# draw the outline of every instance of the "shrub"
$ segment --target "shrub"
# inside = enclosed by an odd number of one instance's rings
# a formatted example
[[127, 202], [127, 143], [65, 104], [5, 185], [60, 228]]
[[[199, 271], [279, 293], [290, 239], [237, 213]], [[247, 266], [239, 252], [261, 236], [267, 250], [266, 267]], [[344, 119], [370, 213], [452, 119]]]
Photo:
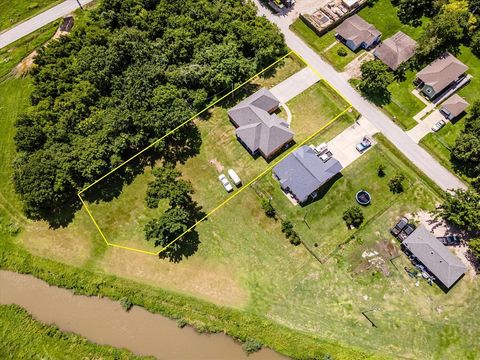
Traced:
[[267, 217], [274, 218], [276, 215], [276, 211], [272, 204], [270, 203], [272, 202], [264, 198], [262, 198], [261, 205]]
[[248, 354], [250, 354], [258, 351], [261, 350], [262, 346], [264, 346], [260, 342], [254, 339], [248, 339], [243, 343], [242, 347], [244, 351]]
[[360, 207], [356, 205], [347, 209], [343, 214], [343, 220], [345, 220], [346, 224], [349, 226], [359, 227], [363, 221], [364, 220], [364, 216], [362, 211]]
[[343, 47], [339, 48], [337, 51], [337, 55], [338, 55], [342, 57], [348, 56], [347, 55], [348, 53], [347, 52]]
[[389, 188], [392, 193], [400, 193], [404, 191], [403, 181], [405, 180], [405, 176], [402, 174], [398, 174], [396, 175], [390, 179], [388, 186], [389, 184]]
[[471, 253], [480, 260], [480, 238], [476, 238], [478, 239], [473, 239], [468, 242], [468, 246]]
[[384, 177], [386, 175], [385, 172], [386, 166], [384, 164], [380, 164], [377, 169], [377, 175], [380, 177]]
[[123, 309], [128, 312], [131, 308], [132, 308], [133, 304], [130, 299], [126, 297], [122, 297], [119, 301]]
[[282, 231], [291, 244], [295, 245], [296, 246], [300, 244], [301, 240], [299, 236], [294, 229], [293, 223], [291, 221], [287, 220], [282, 220]]

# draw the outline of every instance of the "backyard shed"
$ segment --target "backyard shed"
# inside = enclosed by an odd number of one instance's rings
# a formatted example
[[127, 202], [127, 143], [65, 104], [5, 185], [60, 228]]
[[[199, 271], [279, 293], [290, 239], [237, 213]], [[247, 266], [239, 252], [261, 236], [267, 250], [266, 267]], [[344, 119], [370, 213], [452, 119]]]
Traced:
[[467, 270], [466, 266], [461, 262], [459, 258], [452, 253], [431, 233], [427, 229], [425, 226], [421, 225], [403, 241], [402, 245], [412, 253], [447, 289], [451, 288], [462, 276]]
[[295, 199], [301, 203], [306, 201], [311, 197], [315, 197], [319, 188], [330, 179], [339, 173], [342, 169], [342, 164], [332, 157], [325, 161], [320, 159], [317, 152], [308, 146], [304, 145], [289, 155], [277, 165], [273, 169], [273, 173], [275, 177], [279, 182], [282, 189], [295, 197]]

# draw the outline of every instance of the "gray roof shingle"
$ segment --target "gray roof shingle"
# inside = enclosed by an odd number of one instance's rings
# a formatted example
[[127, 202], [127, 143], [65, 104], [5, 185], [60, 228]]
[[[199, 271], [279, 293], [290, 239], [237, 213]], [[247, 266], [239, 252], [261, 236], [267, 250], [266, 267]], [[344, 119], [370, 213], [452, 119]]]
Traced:
[[274, 175], [278, 178], [282, 188], [289, 191], [301, 202], [306, 201], [311, 194], [318, 189], [327, 181], [341, 171], [342, 165], [336, 159], [332, 158], [325, 162], [321, 160], [313, 149], [305, 145], [296, 150], [289, 155], [277, 165], [273, 169]]
[[368, 44], [374, 39], [381, 35], [381, 32], [377, 30], [374, 26], [365, 21], [364, 19], [357, 15], [353, 15], [345, 20], [337, 27], [335, 31], [339, 35], [344, 39], [352, 41], [357, 47], [364, 42]]
[[382, 42], [377, 48], [374, 53], [376, 57], [386, 64], [390, 69], [395, 70], [404, 62], [411, 58], [415, 53], [415, 51], [417, 44], [414, 40], [407, 35], [400, 31], [391, 37]]
[[409, 236], [403, 241], [403, 245], [411, 251], [435, 276], [439, 280], [449, 289], [467, 270], [466, 266], [453, 254], [431, 233], [422, 224]]
[[434, 61], [419, 72], [417, 74], [417, 78], [433, 88], [436, 93], [441, 91], [467, 71], [468, 67], [451, 54], [447, 53]]
[[277, 109], [279, 105], [278, 99], [268, 90], [263, 88], [247, 98], [228, 111], [228, 115], [237, 127], [236, 134], [249, 150], [253, 153], [259, 150], [265, 157], [269, 157], [278, 149], [293, 139], [293, 132], [289, 129], [289, 125], [277, 116], [270, 113]]
[[455, 117], [461, 114], [469, 105], [467, 101], [457, 94], [454, 94], [449, 98], [442, 104], [442, 108], [446, 109], [453, 117]]

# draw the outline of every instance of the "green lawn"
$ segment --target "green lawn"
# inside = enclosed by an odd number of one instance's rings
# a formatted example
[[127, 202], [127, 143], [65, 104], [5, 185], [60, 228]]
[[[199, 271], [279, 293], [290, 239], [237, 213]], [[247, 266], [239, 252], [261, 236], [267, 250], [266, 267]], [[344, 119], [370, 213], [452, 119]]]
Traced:
[[[364, 52], [364, 49], [356, 52], [351, 51], [348, 47], [336, 40], [335, 35], [335, 31], [333, 30], [320, 37], [313, 31], [299, 18], [291, 25], [291, 30], [297, 34], [301, 38], [314, 50], [334, 67], [338, 71], [343, 71], [346, 65], [352, 61], [355, 58]], [[347, 56], [341, 56], [337, 53], [339, 49], [343, 49], [347, 52]], [[332, 47], [330, 46], [336, 44]]]
[[388, 87], [392, 95], [391, 102], [383, 107], [383, 108], [396, 123], [401, 126], [404, 130], [408, 130], [417, 125], [417, 122], [412, 118], [426, 106], [410, 92], [415, 89], [413, 82], [414, 81], [416, 72], [408, 70], [405, 75], [405, 80], [401, 81], [395, 81]]
[[0, 305], [0, 326], [2, 330], [0, 333], [0, 341], [2, 345], [0, 348], [0, 358], [5, 359], [84, 359], [90, 358], [101, 359], [139, 359], [147, 357], [138, 357], [126, 350], [121, 350], [108, 346], [95, 344], [77, 335], [68, 333], [61, 332], [57, 327], [43, 324], [34, 319], [23, 309], [15, 305]]
[[418, 27], [403, 24], [398, 17], [396, 7], [392, 5], [391, 0], [376, 0], [373, 6], [366, 6], [357, 14], [363, 18], [363, 19], [372, 24], [380, 31], [382, 32], [382, 39], [387, 39], [400, 30], [417, 41], [421, 36], [424, 28], [429, 20], [425, 17], [422, 21], [422, 25]]
[[61, 0], [35, 0], [37, 1], [17, 0], [14, 1], [10, 0], [0, 0], [0, 31], [9, 28], [13, 26], [20, 21], [25, 20], [37, 14], [42, 12], [51, 7], [63, 1]]

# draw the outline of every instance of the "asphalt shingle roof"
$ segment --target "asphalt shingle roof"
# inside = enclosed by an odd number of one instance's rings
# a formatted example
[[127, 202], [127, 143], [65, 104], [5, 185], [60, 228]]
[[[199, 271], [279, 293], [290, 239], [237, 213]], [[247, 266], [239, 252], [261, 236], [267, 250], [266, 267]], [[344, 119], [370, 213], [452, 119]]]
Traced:
[[435, 276], [439, 280], [448, 288], [449, 288], [465, 273], [467, 269], [460, 259], [453, 254], [431, 233], [422, 224], [409, 236], [403, 241], [403, 245], [411, 251]]
[[469, 105], [469, 103], [464, 99], [457, 94], [454, 94], [449, 98], [442, 104], [442, 108], [446, 109], [453, 117], [455, 117], [461, 114]]
[[369, 44], [373, 39], [378, 37], [382, 33], [375, 28], [375, 27], [364, 20], [364, 19], [357, 15], [353, 15], [345, 20], [337, 27], [335, 31], [343, 38], [347, 40], [351, 40], [357, 46], [364, 42]]
[[282, 188], [287, 189], [301, 202], [306, 201], [311, 194], [318, 189], [327, 181], [341, 171], [342, 165], [336, 159], [332, 158], [325, 162], [320, 159], [315, 151], [308, 146], [305, 145], [294, 151], [278, 164], [274, 167], [273, 171], [279, 180]]
[[419, 72], [417, 73], [417, 77], [427, 85], [431, 86], [434, 90], [437, 93], [441, 91], [467, 71], [468, 67], [455, 57], [448, 53], [438, 58]]
[[249, 150], [253, 153], [259, 150], [267, 157], [271, 156], [278, 149], [293, 139], [293, 132], [289, 129], [289, 125], [277, 116], [271, 113], [279, 107], [279, 100], [268, 90], [263, 88], [247, 98], [228, 111], [229, 116], [237, 127], [236, 134]]
[[386, 64], [390, 69], [395, 70], [404, 62], [411, 58], [415, 53], [415, 51], [417, 44], [414, 40], [407, 35], [400, 31], [391, 37], [382, 42], [377, 48], [374, 53], [376, 57]]

